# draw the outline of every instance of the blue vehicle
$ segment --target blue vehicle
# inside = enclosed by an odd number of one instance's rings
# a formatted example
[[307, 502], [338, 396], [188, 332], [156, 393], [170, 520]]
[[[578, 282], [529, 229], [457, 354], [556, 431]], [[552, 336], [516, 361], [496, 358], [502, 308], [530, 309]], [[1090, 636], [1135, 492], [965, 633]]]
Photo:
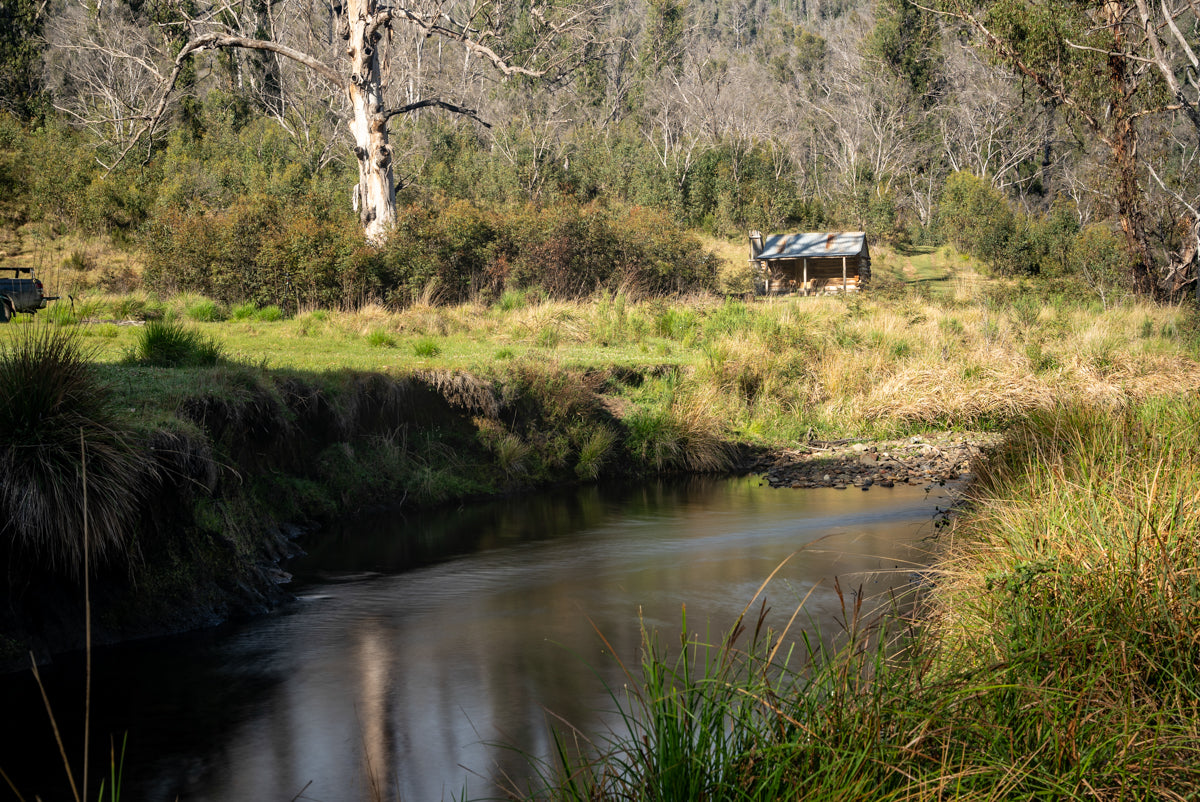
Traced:
[[[58, 296], [45, 296], [42, 282], [32, 276], [32, 268], [24, 267], [3, 267], [0, 271], [13, 270], [13, 278], [0, 278], [0, 323], [6, 323], [17, 313], [35, 314], [37, 310], [46, 308], [46, 301], [57, 300]], [[28, 278], [21, 278], [24, 273]]]

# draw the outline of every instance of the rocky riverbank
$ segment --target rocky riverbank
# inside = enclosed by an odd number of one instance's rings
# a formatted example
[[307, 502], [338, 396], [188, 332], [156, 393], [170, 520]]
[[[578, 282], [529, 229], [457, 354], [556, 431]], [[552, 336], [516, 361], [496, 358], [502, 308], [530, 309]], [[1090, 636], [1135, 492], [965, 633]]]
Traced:
[[866, 442], [851, 440], [823, 441], [813, 440], [794, 448], [784, 449], [759, 458], [751, 470], [762, 475], [772, 487], [806, 488], [829, 487], [840, 489], [857, 488], [865, 491], [874, 486], [892, 487], [898, 484], [918, 485], [969, 480], [975, 467], [988, 449], [998, 441], [998, 435], [978, 433], [945, 432], [919, 435], [897, 440]]

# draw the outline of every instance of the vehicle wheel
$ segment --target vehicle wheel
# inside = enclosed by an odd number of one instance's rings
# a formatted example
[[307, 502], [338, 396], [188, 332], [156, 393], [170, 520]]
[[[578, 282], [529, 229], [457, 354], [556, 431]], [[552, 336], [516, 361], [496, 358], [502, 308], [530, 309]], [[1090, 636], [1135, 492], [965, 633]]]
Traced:
[[0, 298], [0, 323], [7, 323], [13, 315], [12, 308], [9, 301], [5, 298]]

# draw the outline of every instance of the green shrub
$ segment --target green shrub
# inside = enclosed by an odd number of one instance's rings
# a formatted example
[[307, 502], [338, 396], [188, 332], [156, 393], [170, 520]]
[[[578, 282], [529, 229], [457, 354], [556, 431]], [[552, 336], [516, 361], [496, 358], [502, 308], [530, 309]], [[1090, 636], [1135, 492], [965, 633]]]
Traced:
[[250, 302], [257, 307], [277, 306], [284, 310], [307, 306], [340, 307], [383, 294], [384, 286], [379, 277], [383, 262], [363, 243], [361, 230], [350, 218], [333, 215], [321, 199], [309, 196], [286, 199], [259, 193], [240, 196], [227, 207], [207, 214], [190, 206], [165, 206], [149, 221], [143, 241], [148, 259], [143, 279], [148, 287], [165, 295], [191, 291], [230, 306]]
[[223, 357], [223, 349], [216, 341], [178, 322], [166, 321], [150, 321], [143, 327], [131, 357], [134, 362], [157, 367], [195, 367], [216, 365]]
[[498, 263], [499, 277], [519, 287], [539, 287], [555, 298], [581, 298], [603, 289], [615, 292], [620, 289], [637, 294], [661, 295], [693, 290], [706, 290], [715, 287], [718, 260], [689, 235], [679, 229], [663, 212], [639, 207], [605, 206], [562, 201], [546, 208], [527, 207], [503, 218]]
[[113, 403], [110, 393], [97, 377], [88, 352], [81, 349], [73, 330], [36, 325], [27, 327], [0, 352], [0, 416], [0, 516], [5, 522], [0, 539], [0, 549], [19, 563], [78, 577], [82, 571], [85, 531], [92, 565], [124, 556], [141, 500], [147, 495], [153, 473]]
[[254, 318], [259, 321], [264, 322], [277, 322], [283, 319], [284, 315], [283, 311], [278, 305], [268, 305], [256, 311]]
[[187, 306], [185, 310], [185, 314], [189, 319], [201, 322], [217, 322], [225, 319], [225, 314], [218, 304], [213, 300], [206, 298], [200, 298]]
[[1081, 231], [1068, 248], [1068, 268], [1093, 291], [1106, 308], [1130, 290], [1130, 259], [1123, 239], [1109, 228], [1101, 225], [1089, 225]]
[[955, 172], [947, 179], [939, 203], [938, 224], [942, 234], [961, 251], [986, 262], [1001, 273], [1013, 275], [1037, 273], [1042, 263], [1042, 254], [1037, 235], [1025, 217], [1013, 212], [1003, 194], [984, 180], [966, 172]]

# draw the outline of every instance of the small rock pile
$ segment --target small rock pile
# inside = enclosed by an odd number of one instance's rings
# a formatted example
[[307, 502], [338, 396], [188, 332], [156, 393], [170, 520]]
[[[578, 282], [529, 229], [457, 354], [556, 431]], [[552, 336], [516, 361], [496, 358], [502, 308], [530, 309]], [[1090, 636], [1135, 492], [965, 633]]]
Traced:
[[873, 486], [892, 487], [899, 484], [917, 485], [942, 484], [948, 481], [968, 481], [974, 466], [984, 455], [984, 451], [998, 440], [995, 436], [979, 434], [942, 433], [915, 436], [899, 440], [865, 443], [848, 440], [830, 441], [809, 441], [806, 445], [774, 453], [760, 459], [752, 471], [765, 474], [766, 481], [773, 487], [809, 488], [826, 487], [841, 489], [856, 487], [866, 490]]

